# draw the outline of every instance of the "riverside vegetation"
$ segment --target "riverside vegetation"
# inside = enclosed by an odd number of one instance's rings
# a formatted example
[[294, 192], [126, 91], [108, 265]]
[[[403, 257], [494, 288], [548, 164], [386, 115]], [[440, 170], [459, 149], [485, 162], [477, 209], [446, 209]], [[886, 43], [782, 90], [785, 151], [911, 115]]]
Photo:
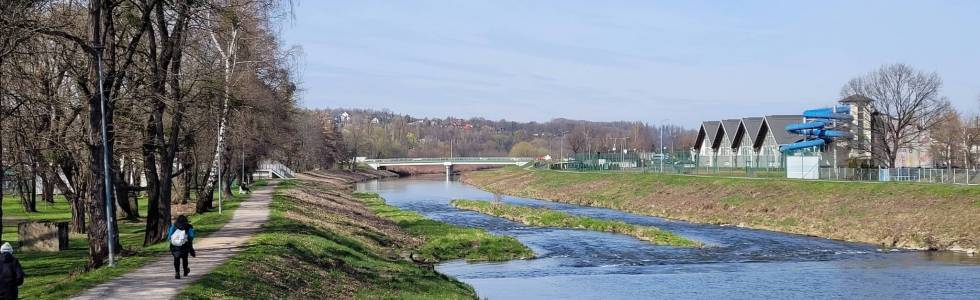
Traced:
[[428, 219], [417, 213], [400, 209], [386, 204], [382, 198], [375, 193], [356, 193], [355, 196], [366, 203], [378, 216], [394, 221], [400, 226], [415, 235], [424, 237], [424, 242], [418, 251], [416, 258], [428, 262], [432, 262], [456, 259], [465, 259], [471, 261], [499, 261], [530, 258], [534, 255], [531, 250], [512, 237], [495, 235], [491, 234], [485, 230], [477, 228], [463, 228]]
[[[89, 258], [87, 236], [83, 234], [70, 234], [69, 239], [69, 246], [67, 250], [52, 252], [19, 251], [15, 253], [22, 265], [27, 276], [24, 283], [20, 288], [20, 297], [27, 299], [63, 299], [87, 289], [125, 274], [157, 259], [162, 255], [169, 252], [168, 243], [162, 242], [143, 247], [143, 224], [135, 221], [120, 221], [118, 227], [122, 255], [117, 257], [116, 268], [85, 268]], [[5, 217], [11, 220], [35, 221], [67, 222], [71, 219], [69, 204], [59, 196], [55, 196], [55, 203], [39, 205], [37, 213], [27, 214], [15, 207], [21, 204], [17, 201], [4, 201]], [[224, 214], [213, 211], [202, 214], [188, 214], [189, 219], [195, 225], [195, 229], [202, 237], [215, 232], [231, 219], [234, 211], [247, 196], [236, 193], [223, 203]], [[16, 225], [12, 222], [5, 222], [3, 228], [5, 241], [17, 241]], [[188, 206], [177, 209], [178, 214], [183, 210], [190, 210], [194, 207]], [[146, 207], [142, 206], [140, 211], [144, 216]]]
[[874, 183], [807, 181], [776, 179], [767, 180], [651, 174], [597, 173], [580, 173], [510, 168], [464, 174], [463, 181], [493, 192], [584, 205], [610, 208], [660, 217], [712, 224], [733, 224], [739, 226], [876, 244], [888, 247], [976, 252], [980, 247], [980, 201], [980, 189], [970, 186], [903, 183]]
[[531, 251], [512, 238], [494, 236], [480, 229], [465, 229], [426, 219], [419, 215], [388, 206], [375, 194], [351, 192], [351, 178], [364, 178], [337, 173], [303, 174], [301, 179], [284, 182], [279, 186], [271, 204], [271, 216], [262, 233], [255, 236], [249, 246], [184, 291], [178, 298], [207, 299], [214, 298], [399, 299], [475, 299], [476, 295], [472, 287], [433, 270], [432, 263], [441, 260], [463, 258], [470, 260], [501, 260], [531, 257]]
[[532, 226], [570, 228], [615, 233], [629, 235], [654, 244], [661, 245], [689, 247], [702, 247], [703, 244], [651, 226], [641, 226], [614, 220], [605, 220], [582, 216], [577, 216], [567, 213], [544, 208], [539, 208], [486, 201], [455, 199], [450, 202], [455, 207], [462, 209], [474, 211], [515, 221]]

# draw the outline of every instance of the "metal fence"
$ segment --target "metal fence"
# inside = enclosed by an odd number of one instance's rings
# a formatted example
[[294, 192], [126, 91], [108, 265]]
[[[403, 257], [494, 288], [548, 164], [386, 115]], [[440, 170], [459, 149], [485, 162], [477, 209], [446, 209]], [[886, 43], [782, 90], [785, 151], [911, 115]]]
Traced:
[[[732, 166], [706, 165], [690, 158], [691, 154], [679, 153], [661, 155], [656, 153], [592, 153], [588, 154], [579, 154], [546, 164], [540, 165], [543, 167], [577, 171], [662, 173], [707, 176], [758, 178], [788, 178], [785, 161], [780, 162], [777, 167], [769, 166], [773, 164], [754, 164], [748, 163], [744, 166]], [[816, 170], [818, 180], [882, 182], [903, 182], [980, 185], [980, 169], [970, 168], [859, 168], [823, 166]]]

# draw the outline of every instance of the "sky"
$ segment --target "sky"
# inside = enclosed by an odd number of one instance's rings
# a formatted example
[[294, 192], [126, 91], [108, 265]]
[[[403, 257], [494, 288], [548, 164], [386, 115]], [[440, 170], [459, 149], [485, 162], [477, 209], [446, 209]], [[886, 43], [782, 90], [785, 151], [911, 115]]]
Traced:
[[936, 72], [945, 80], [942, 92], [959, 110], [972, 114], [980, 108], [980, 1], [533, 1], [529, 0], [399, 1], [339, 1], [299, 0], [294, 7], [294, 18], [281, 27], [285, 44], [303, 49], [297, 61], [302, 90], [301, 105], [312, 108], [373, 108], [421, 117], [477, 117], [523, 121], [546, 121], [557, 117], [598, 121], [628, 120], [659, 124], [666, 122], [695, 128], [704, 120], [783, 114], [800, 114], [804, 109], [832, 105], [840, 96], [840, 89], [849, 79], [869, 73], [884, 64], [904, 63], [926, 72]]

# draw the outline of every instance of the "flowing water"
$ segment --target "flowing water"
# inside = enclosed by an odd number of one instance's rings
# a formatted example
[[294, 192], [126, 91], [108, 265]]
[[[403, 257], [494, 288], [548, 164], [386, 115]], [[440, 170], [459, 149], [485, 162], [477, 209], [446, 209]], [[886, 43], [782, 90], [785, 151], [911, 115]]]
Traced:
[[[359, 191], [379, 193], [391, 205], [421, 213], [430, 218], [456, 225], [484, 228], [496, 234], [513, 236], [533, 249], [538, 258], [497, 263], [471, 263], [456, 261], [440, 264], [436, 270], [474, 286], [480, 297], [495, 299], [770, 299], [856, 298], [980, 299], [980, 258], [957, 253], [883, 250], [872, 245], [844, 242], [758, 230], [681, 222], [605, 209], [523, 198], [495, 195], [459, 182], [435, 178], [409, 178], [364, 182], [357, 185]], [[706, 243], [708, 247], [697, 249], [657, 246], [623, 235], [577, 230], [531, 227], [499, 218], [453, 208], [448, 201], [458, 198], [492, 200], [497, 199], [509, 203], [556, 209], [574, 214], [654, 226]]]

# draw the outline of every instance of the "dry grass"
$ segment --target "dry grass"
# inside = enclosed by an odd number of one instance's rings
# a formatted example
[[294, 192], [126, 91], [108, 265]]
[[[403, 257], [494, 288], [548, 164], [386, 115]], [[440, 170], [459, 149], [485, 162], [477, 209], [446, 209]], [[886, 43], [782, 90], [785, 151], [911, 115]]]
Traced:
[[702, 223], [725, 224], [876, 244], [888, 247], [975, 251], [980, 248], [980, 205], [975, 204], [980, 197], [980, 188], [964, 186], [898, 183], [851, 183], [781, 180], [761, 180], [645, 174], [609, 174], [522, 170], [517, 167], [498, 170], [469, 173], [464, 176], [463, 181], [491, 191], [519, 196], [585, 205], [613, 208], [638, 213]]

